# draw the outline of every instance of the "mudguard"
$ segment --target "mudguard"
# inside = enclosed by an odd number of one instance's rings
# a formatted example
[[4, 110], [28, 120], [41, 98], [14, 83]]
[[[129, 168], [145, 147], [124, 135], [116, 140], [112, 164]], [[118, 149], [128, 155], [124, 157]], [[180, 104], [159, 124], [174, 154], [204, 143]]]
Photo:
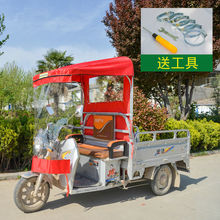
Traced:
[[[172, 171], [173, 176], [173, 180], [172, 185], [175, 187], [179, 187], [180, 185], [180, 174], [179, 174], [175, 163], [171, 163], [173, 164], [168, 164]], [[154, 166], [152, 167], [150, 167], [145, 169], [144, 178], [146, 178], [152, 180], [153, 180], [158, 168], [160, 167], [158, 166], [159, 167]]]
[[[29, 171], [25, 173], [20, 176], [26, 179], [28, 179], [32, 177], [39, 176], [39, 173], [36, 173]], [[43, 177], [44, 180], [49, 183], [50, 188], [52, 188], [52, 179], [46, 174], [44, 174]]]

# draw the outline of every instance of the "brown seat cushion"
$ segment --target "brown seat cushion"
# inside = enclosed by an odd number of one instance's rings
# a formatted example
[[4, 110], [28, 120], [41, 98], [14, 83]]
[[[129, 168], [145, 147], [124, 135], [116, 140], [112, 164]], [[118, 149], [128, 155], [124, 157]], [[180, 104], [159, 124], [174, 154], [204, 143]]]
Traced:
[[[91, 145], [80, 143], [78, 143], [78, 145], [79, 153], [85, 155], [92, 156], [97, 158], [104, 159], [109, 157], [109, 152], [108, 148], [97, 146]], [[114, 159], [115, 157], [119, 157], [123, 156], [123, 151], [116, 149], [114, 149], [113, 154]]]

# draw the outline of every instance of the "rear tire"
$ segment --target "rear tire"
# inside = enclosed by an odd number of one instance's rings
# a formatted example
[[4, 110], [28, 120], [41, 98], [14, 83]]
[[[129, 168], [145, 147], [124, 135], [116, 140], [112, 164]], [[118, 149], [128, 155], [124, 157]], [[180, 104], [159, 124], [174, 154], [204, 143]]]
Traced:
[[160, 196], [164, 195], [165, 194], [170, 190], [172, 183], [172, 179], [173, 177], [171, 168], [167, 165], [161, 165], [156, 171], [154, 178], [151, 182], [151, 188], [154, 194]]
[[26, 179], [22, 178], [20, 179], [15, 188], [14, 195], [14, 201], [17, 207], [21, 210], [26, 213], [29, 213], [34, 212], [39, 210], [44, 206], [47, 201], [49, 197], [50, 191], [49, 183], [43, 180], [40, 186], [38, 191], [37, 196], [34, 197], [33, 194], [35, 187], [37, 176]]

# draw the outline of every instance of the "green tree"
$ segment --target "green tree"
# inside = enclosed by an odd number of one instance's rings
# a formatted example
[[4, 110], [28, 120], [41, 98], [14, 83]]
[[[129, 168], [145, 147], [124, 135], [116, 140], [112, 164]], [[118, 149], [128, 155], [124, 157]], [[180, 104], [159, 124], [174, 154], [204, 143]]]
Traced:
[[[66, 51], [60, 51], [52, 49], [48, 51], [46, 55], [44, 55], [44, 59], [42, 60], [37, 61], [37, 72], [41, 73], [44, 72], [62, 67], [64, 66], [71, 65], [74, 59], [72, 56], [68, 56], [66, 55]], [[55, 109], [55, 115], [58, 115], [59, 95], [64, 94], [65, 90], [64, 84], [52, 84], [50, 90], [50, 95], [54, 97]]]
[[0, 72], [0, 109], [2, 109], [6, 106], [10, 104], [11, 104], [13, 110], [20, 109], [26, 110], [30, 110], [32, 108], [33, 94], [33, 90], [32, 81], [33, 73], [31, 72], [26, 72], [22, 69], [18, 67], [15, 63], [6, 63]]
[[[4, 24], [5, 17], [3, 13], [1, 16], [0, 14], [0, 37], [2, 35], [6, 27]], [[9, 35], [5, 35], [7, 36], [1, 40], [0, 41], [0, 49], [2, 47], [9, 38]], [[5, 52], [0, 52], [0, 57], [3, 53]]]
[[195, 83], [197, 77], [206, 77], [208, 73], [165, 73], [140, 73], [140, 37], [141, 27], [140, 22], [141, 12], [141, 8], [196, 8], [202, 7], [213, 8], [213, 65], [215, 70], [220, 61], [220, 28], [219, 24], [220, 18], [219, 9], [220, 5], [220, 1], [216, 0], [204, 1], [206, 0], [189, 0], [191, 1], [184, 0], [180, 1], [174, 0], [160, 1], [162, 0], [114, 0], [114, 2], [109, 4], [109, 9], [103, 19], [103, 22], [106, 27], [106, 31], [111, 43], [116, 49], [118, 56], [127, 56], [131, 58], [134, 64], [135, 76], [135, 84], [145, 93], [146, 97], [150, 98], [153, 96], [159, 103], [167, 108], [170, 115], [174, 116], [175, 111], [173, 111], [170, 97], [177, 96], [179, 100], [179, 106], [181, 113], [181, 118], [186, 119], [190, 111]]
[[44, 72], [55, 69], [65, 66], [70, 65], [73, 63], [71, 62], [75, 59], [73, 57], [69, 55], [69, 56], [66, 55], [66, 51], [60, 51], [53, 49], [50, 50], [46, 52], [48, 53], [45, 56], [44, 54], [44, 59], [37, 61], [37, 72], [41, 73]]

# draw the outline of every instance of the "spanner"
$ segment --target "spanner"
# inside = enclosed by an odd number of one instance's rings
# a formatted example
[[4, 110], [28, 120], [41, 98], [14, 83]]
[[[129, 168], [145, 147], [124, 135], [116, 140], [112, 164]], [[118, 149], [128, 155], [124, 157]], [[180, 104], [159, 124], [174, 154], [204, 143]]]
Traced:
[[176, 41], [178, 38], [178, 36], [175, 36], [170, 33], [167, 31], [162, 27], [161, 28], [157, 30], [160, 32], [162, 32], [167, 35], [171, 37], [172, 38], [174, 38], [172, 39]]

